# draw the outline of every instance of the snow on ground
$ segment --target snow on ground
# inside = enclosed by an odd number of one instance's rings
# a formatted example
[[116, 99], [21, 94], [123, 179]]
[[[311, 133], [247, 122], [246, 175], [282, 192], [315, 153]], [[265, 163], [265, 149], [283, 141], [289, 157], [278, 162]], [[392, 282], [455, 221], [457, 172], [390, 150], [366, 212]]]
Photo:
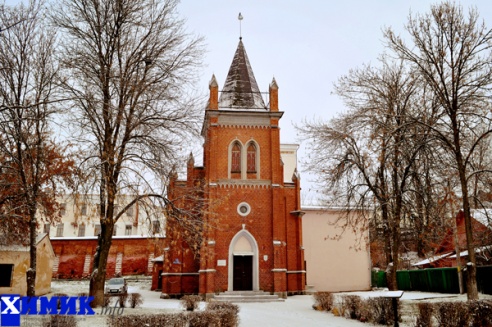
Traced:
[[[369, 324], [334, 316], [332, 313], [316, 311], [312, 308], [314, 301], [311, 295], [290, 296], [283, 302], [261, 303], [239, 303], [240, 327], [255, 327], [259, 326], [270, 327], [326, 326], [335, 327], [370, 326]], [[160, 292], [150, 291], [150, 281], [147, 277], [129, 281], [128, 293], [140, 293], [144, 300], [140, 308], [124, 308], [123, 314], [147, 314], [183, 311], [178, 299], [160, 299]], [[466, 295], [445, 294], [417, 292], [404, 292], [401, 300], [403, 306], [413, 306], [421, 300], [430, 301], [466, 301]], [[89, 291], [89, 284], [87, 280], [79, 281], [53, 280], [52, 285], [52, 291], [48, 296], [58, 293], [62, 293], [70, 295], [75, 295]], [[97, 308], [94, 316], [77, 317], [78, 327], [92, 327], [107, 326], [106, 321], [109, 317], [100, 314], [101, 309]], [[27, 327], [41, 326], [42, 316], [22, 316], [22, 326]], [[381, 296], [385, 291], [370, 292], [351, 292], [338, 294], [356, 295], [366, 298], [372, 296]], [[409, 316], [399, 325], [403, 327], [412, 326], [413, 321]], [[203, 301], [198, 309], [203, 310], [206, 305]], [[480, 298], [492, 298], [488, 295], [480, 295]]]

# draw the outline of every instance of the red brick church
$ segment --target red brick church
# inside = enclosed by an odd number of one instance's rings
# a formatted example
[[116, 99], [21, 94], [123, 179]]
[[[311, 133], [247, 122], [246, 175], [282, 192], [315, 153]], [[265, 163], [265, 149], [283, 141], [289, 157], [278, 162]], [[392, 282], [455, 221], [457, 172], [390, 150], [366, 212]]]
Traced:
[[200, 234], [187, 229], [194, 223], [168, 219], [166, 230], [167, 243], [162, 267], [157, 272], [158, 282], [154, 280], [153, 288], [161, 288], [164, 295], [173, 297], [193, 293], [209, 298], [220, 291], [262, 291], [281, 296], [303, 293], [305, 286], [305, 270], [300, 203], [300, 180], [296, 171], [288, 181], [284, 181], [284, 165], [281, 155], [280, 133], [279, 122], [283, 114], [278, 105], [278, 87], [274, 78], [269, 87], [267, 105], [258, 87], [241, 38], [223, 88], [220, 92], [216, 78], [212, 77], [209, 85], [210, 95], [205, 114], [202, 131], [204, 141], [203, 167], [195, 167], [193, 156], [189, 159], [186, 180], [171, 179], [168, 192], [169, 199], [186, 210], [195, 210], [199, 212]]

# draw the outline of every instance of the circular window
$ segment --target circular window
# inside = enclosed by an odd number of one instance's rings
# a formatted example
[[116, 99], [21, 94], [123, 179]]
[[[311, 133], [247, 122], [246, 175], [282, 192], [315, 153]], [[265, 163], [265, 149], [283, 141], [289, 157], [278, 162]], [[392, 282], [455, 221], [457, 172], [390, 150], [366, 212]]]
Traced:
[[249, 204], [245, 202], [243, 202], [238, 205], [237, 210], [238, 214], [242, 216], [246, 216], [250, 214], [251, 208]]

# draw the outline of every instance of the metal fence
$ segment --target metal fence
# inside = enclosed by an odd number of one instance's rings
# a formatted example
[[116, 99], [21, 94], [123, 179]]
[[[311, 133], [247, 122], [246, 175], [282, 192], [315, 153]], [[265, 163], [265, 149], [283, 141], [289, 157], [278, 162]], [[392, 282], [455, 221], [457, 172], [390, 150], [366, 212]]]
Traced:
[[[457, 268], [428, 268], [430, 269], [408, 270], [397, 271], [397, 281], [399, 290], [414, 291], [448, 293], [459, 293], [459, 284]], [[479, 292], [486, 294], [492, 294], [492, 266], [481, 266], [477, 268], [477, 284]], [[373, 287], [386, 287], [386, 273], [383, 271], [372, 271], [372, 283]], [[466, 281], [466, 271], [464, 271], [463, 280]]]

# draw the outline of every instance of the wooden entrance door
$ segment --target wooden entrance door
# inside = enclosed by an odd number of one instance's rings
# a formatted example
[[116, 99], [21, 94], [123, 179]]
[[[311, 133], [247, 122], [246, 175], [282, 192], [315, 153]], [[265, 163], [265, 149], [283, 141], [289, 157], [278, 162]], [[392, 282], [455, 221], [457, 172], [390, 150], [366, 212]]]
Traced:
[[233, 291], [252, 291], [253, 272], [252, 270], [253, 256], [249, 255], [250, 256], [240, 256], [234, 255], [233, 272]]

